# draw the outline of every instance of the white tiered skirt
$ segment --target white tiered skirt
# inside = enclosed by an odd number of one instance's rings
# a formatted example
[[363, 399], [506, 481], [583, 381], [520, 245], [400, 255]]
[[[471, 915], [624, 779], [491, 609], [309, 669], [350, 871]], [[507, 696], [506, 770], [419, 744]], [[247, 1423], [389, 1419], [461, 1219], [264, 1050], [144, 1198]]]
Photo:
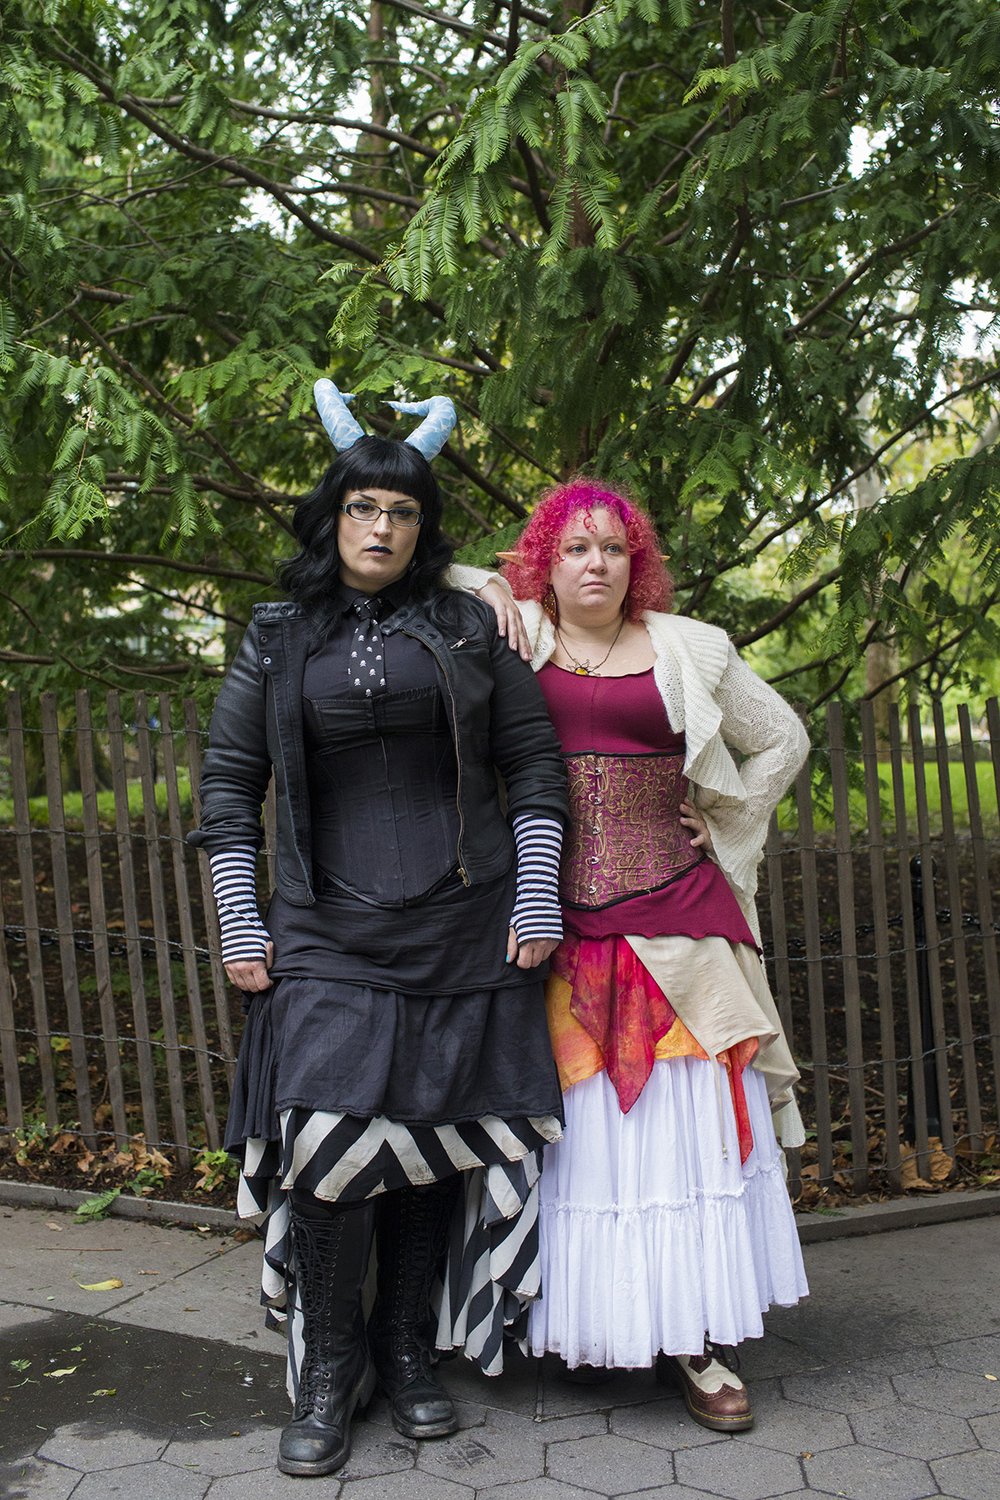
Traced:
[[573, 1368], [581, 1364], [610, 1368], [647, 1368], [661, 1350], [669, 1354], [700, 1354], [706, 1337], [728, 1346], [763, 1334], [762, 1313], [771, 1305], [792, 1305], [809, 1292], [763, 1078], [750, 1066], [742, 1074], [755, 1147], [742, 1167], [727, 1074], [718, 1064], [690, 1057], [657, 1062], [634, 1108], [625, 1116], [604, 1071], [571, 1087], [565, 1094], [566, 1122], [564, 1140], [546, 1147], [539, 1195], [542, 1298], [531, 1307], [529, 1336], [532, 1353], [556, 1352]]

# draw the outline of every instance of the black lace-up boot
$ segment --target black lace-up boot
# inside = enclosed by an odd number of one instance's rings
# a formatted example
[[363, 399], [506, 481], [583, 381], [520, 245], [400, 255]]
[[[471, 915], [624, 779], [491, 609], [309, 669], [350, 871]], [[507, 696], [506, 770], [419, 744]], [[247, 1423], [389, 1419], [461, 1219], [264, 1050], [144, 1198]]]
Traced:
[[351, 1421], [356, 1411], [363, 1414], [373, 1394], [375, 1377], [365, 1338], [361, 1304], [361, 1292], [369, 1261], [374, 1223], [374, 1204], [366, 1203], [339, 1210], [318, 1202], [292, 1198], [291, 1226], [295, 1291], [302, 1314], [304, 1349], [292, 1422], [281, 1433], [277, 1469], [290, 1475], [319, 1476], [337, 1471], [349, 1458]]
[[440, 1384], [432, 1362], [430, 1292], [446, 1241], [449, 1224], [458, 1189], [457, 1177], [427, 1187], [409, 1188], [387, 1194], [379, 1204], [377, 1223], [378, 1287], [375, 1309], [370, 1326], [370, 1338], [380, 1387], [389, 1398], [393, 1425], [404, 1436], [417, 1439], [446, 1436], [458, 1430], [458, 1419], [452, 1400]]

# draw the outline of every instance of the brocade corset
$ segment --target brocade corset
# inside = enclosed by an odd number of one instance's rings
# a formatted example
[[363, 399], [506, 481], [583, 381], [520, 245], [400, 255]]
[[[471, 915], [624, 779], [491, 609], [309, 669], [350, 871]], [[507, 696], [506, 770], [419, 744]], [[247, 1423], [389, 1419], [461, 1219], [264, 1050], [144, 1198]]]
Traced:
[[691, 833], [680, 824], [680, 805], [688, 796], [688, 782], [683, 772], [684, 751], [664, 754], [604, 754], [589, 752], [566, 756], [572, 816], [563, 849], [560, 890], [564, 904], [580, 909], [599, 909], [664, 887], [701, 863], [705, 856], [691, 848]]

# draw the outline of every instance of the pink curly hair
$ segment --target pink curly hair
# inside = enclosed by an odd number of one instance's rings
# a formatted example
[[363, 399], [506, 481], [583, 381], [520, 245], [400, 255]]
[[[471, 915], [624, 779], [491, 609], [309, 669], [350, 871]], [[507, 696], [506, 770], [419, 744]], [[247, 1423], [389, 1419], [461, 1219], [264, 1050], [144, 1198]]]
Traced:
[[625, 606], [626, 617], [634, 621], [647, 609], [668, 611], [673, 599], [673, 582], [661, 559], [661, 547], [650, 517], [634, 501], [598, 480], [579, 476], [545, 494], [536, 506], [517, 544], [516, 560], [504, 562], [501, 571], [518, 599], [532, 598], [543, 603], [550, 581], [551, 570], [560, 537], [575, 515], [602, 508], [617, 516], [623, 526], [631, 559], [629, 590]]

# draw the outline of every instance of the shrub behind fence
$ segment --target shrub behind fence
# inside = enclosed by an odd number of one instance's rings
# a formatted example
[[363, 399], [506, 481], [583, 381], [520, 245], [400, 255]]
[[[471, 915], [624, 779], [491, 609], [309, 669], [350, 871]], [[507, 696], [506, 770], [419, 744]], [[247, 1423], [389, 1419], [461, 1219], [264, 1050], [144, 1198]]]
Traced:
[[[924, 720], [914, 704], [904, 720], [892, 710], [888, 748], [877, 745], [871, 704], [861, 705], [859, 749], [848, 747], [840, 705], [827, 708], [824, 739], [770, 829], [759, 895], [767, 969], [803, 1076], [801, 1104], [815, 1147], [808, 1169], [819, 1182], [864, 1192], [874, 1173], [881, 1184], [898, 1190], [907, 1155], [925, 1175], [937, 1140], [947, 1154], [980, 1150], [996, 1133], [1000, 1075], [1000, 985], [994, 893], [1000, 873], [1000, 710], [991, 699], [980, 721], [961, 706], [950, 739], [939, 703]], [[241, 1004], [225, 980], [207, 866], [183, 840], [195, 820], [203, 735], [192, 700], [78, 692], [71, 710], [48, 693], [30, 704], [12, 695], [0, 747], [0, 1045], [8, 1130], [79, 1131], [90, 1147], [112, 1136], [123, 1144], [137, 1132], [186, 1164], [194, 1150], [219, 1146]]]

